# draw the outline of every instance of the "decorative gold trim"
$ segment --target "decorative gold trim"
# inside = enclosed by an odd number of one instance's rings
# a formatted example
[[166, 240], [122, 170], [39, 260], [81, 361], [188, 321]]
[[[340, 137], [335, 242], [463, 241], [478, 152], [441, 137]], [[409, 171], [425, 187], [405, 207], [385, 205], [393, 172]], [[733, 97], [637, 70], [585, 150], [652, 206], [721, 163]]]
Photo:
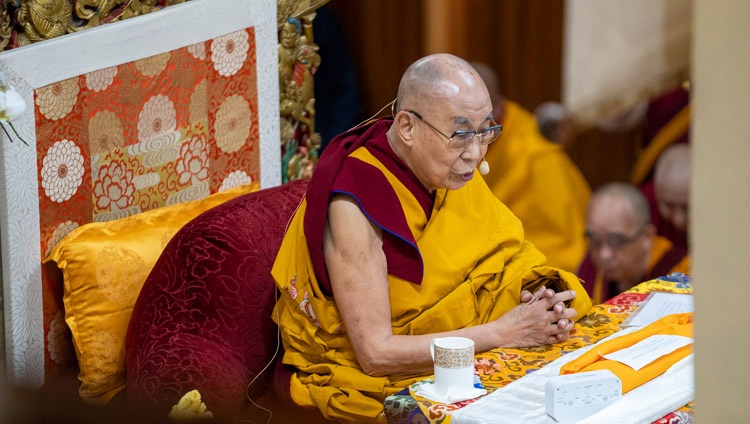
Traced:
[[312, 23], [316, 15], [315, 10], [325, 4], [329, 0], [278, 0], [277, 19], [279, 35], [279, 83], [282, 159], [282, 182], [300, 179], [306, 179], [310, 177], [317, 162], [321, 143], [321, 135], [315, 131], [315, 102], [313, 86], [313, 76], [320, 65], [321, 58], [318, 53], [318, 48], [313, 39]]
[[0, 47], [5, 50], [57, 37], [69, 33], [76, 32], [103, 24], [153, 12], [175, 4], [182, 3], [188, 0], [20, 0], [16, 2], [5, 2], [0, 13]]

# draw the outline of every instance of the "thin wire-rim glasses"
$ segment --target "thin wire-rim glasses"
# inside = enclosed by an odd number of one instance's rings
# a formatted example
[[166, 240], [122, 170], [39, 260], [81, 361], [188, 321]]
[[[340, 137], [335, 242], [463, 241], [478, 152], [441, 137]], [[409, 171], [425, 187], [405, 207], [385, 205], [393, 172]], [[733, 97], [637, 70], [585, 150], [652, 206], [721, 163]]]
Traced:
[[479, 145], [488, 145], [496, 140], [502, 132], [502, 124], [497, 124], [491, 120], [494, 125], [485, 128], [478, 131], [474, 130], [457, 130], [449, 136], [444, 133], [426, 120], [417, 112], [413, 110], [405, 110], [405, 111], [413, 114], [423, 122], [439, 134], [448, 140], [449, 147], [458, 148], [466, 148], [473, 140], [477, 136], [479, 136]]

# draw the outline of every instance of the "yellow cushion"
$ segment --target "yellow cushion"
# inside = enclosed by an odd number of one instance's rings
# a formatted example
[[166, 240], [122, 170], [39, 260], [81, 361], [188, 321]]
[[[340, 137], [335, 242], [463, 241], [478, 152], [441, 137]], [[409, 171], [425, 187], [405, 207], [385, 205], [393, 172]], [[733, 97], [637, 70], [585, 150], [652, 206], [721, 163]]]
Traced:
[[71, 330], [80, 368], [79, 379], [83, 382], [78, 392], [82, 398], [90, 402], [100, 404], [106, 403], [125, 386], [125, 337], [132, 310], [141, 288], [164, 248], [179, 229], [201, 213], [235, 197], [259, 189], [255, 182], [211, 195], [204, 199], [167, 206], [113, 221], [89, 223], [76, 228], [54, 247], [44, 262], [54, 261], [63, 273], [65, 319]]

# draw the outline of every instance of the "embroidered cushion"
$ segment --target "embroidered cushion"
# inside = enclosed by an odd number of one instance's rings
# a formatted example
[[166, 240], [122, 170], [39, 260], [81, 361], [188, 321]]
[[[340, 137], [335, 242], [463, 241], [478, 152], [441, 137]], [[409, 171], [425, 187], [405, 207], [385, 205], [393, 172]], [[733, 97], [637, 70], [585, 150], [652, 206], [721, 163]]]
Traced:
[[79, 390], [80, 397], [89, 402], [100, 404], [106, 403], [125, 386], [125, 336], [132, 309], [143, 283], [165, 247], [175, 233], [189, 221], [203, 212], [230, 199], [258, 189], [256, 184], [248, 184], [211, 195], [203, 199], [167, 206], [113, 221], [88, 223], [73, 230], [53, 248], [44, 262], [55, 262], [63, 277], [63, 298], [66, 322], [70, 328], [80, 370], [78, 377], [82, 383]]
[[[277, 330], [271, 316], [276, 297], [276, 288], [270, 273], [288, 221], [302, 197], [307, 185], [307, 181], [295, 181], [285, 185], [244, 195], [204, 213], [182, 228], [169, 243], [148, 277], [135, 304], [127, 335], [126, 352], [128, 398], [137, 404], [167, 411], [187, 392], [197, 389], [208, 409], [220, 420], [232, 420], [238, 416], [244, 403], [248, 384], [270, 363], [277, 348]], [[270, 366], [253, 384], [253, 388], [266, 387], [274, 367]]]

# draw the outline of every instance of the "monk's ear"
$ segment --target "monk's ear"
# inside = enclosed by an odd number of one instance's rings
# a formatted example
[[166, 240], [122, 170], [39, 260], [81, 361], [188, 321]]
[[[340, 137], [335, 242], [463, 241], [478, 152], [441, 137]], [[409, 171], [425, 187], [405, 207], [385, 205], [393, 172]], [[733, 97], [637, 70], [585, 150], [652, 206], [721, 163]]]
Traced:
[[411, 113], [401, 110], [394, 117], [394, 127], [395, 125], [399, 137], [404, 144], [411, 147], [413, 145], [416, 117]]

